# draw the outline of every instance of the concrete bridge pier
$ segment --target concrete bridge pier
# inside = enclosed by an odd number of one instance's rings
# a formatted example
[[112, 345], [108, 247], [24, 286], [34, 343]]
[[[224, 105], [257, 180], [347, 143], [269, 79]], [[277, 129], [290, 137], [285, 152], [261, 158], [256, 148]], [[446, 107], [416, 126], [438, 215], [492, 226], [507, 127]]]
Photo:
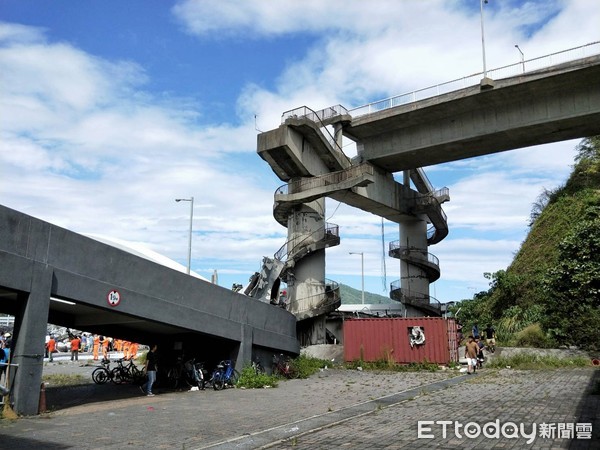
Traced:
[[[401, 290], [403, 296], [414, 297], [420, 299], [429, 297], [429, 279], [425, 271], [416, 265], [409, 263], [407, 260], [400, 258]], [[427, 236], [427, 222], [423, 216], [422, 218], [410, 221], [404, 221], [399, 224], [400, 239], [401, 245], [406, 247], [412, 251], [422, 252], [426, 256], [428, 251]]]
[[20, 293], [17, 297], [21, 307], [15, 316], [15, 322], [11, 355], [11, 364], [18, 364], [18, 368], [11, 367], [13, 383], [12, 382], [13, 392], [11, 396], [15, 400], [14, 409], [17, 414], [26, 415], [38, 414], [39, 388], [42, 378], [45, 342], [47, 327], [48, 315], [53, 277], [53, 268], [43, 263], [34, 263], [33, 268], [31, 289], [29, 293]]
[[[288, 293], [290, 300], [289, 309], [298, 319], [297, 329], [298, 337], [302, 345], [320, 344], [325, 343], [325, 323], [324, 316], [320, 318], [312, 316], [311, 312], [316, 309], [319, 302], [323, 300], [325, 292], [325, 249], [316, 249], [295, 262], [292, 272], [293, 276], [288, 279]], [[293, 253], [295, 248], [306, 245], [317, 236], [321, 235], [320, 231], [325, 229], [325, 199], [321, 198], [312, 202], [299, 205], [295, 211], [288, 217], [288, 253]]]

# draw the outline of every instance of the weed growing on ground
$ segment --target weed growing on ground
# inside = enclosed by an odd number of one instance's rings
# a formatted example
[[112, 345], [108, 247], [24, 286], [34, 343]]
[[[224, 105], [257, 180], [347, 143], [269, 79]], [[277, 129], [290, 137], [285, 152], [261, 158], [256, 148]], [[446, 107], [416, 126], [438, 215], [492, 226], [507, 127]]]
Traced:
[[48, 375], [43, 375], [42, 380], [46, 385], [53, 386], [64, 386], [79, 385], [87, 382], [87, 378], [80, 374], [50, 374]]
[[257, 373], [251, 366], [247, 366], [242, 369], [238, 382], [237, 381], [236, 387], [241, 388], [249, 388], [254, 389], [254, 388], [277, 387], [279, 379], [273, 375], [268, 375], [264, 373]]
[[308, 378], [315, 373], [322, 369], [333, 366], [331, 361], [323, 360], [318, 358], [310, 357], [302, 354], [297, 358], [292, 361], [292, 367], [296, 372], [298, 378]]
[[372, 362], [369, 362], [358, 360], [346, 363], [346, 369], [358, 369], [359, 367], [363, 370], [381, 370], [397, 372], [407, 372], [424, 371], [435, 372], [439, 370], [438, 364], [430, 363], [425, 360], [419, 363], [399, 364], [391, 362], [389, 359], [384, 358], [384, 359]]
[[591, 366], [591, 360], [582, 357], [566, 358], [560, 358], [553, 356], [546, 356], [523, 353], [519, 353], [509, 357], [496, 357], [486, 364], [487, 368], [502, 368], [509, 367], [513, 369], [529, 370], [544, 369], [586, 367]]

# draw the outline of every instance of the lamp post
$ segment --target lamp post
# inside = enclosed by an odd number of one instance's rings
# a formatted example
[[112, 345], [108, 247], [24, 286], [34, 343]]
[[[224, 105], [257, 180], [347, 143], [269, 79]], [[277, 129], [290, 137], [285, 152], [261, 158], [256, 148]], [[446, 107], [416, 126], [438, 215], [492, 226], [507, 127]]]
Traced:
[[524, 74], [525, 71], [525, 65], [524, 58], [524, 54], [520, 48], [518, 44], [515, 44], [515, 48], [519, 51], [521, 60], [522, 68]]
[[481, 28], [482, 49], [483, 63], [483, 78], [487, 78], [486, 60], [485, 49], [484, 28], [484, 24], [483, 3], [487, 4], [489, 0], [480, 0], [480, 6]]
[[361, 302], [364, 306], [364, 253], [362, 252], [349, 252], [350, 255], [360, 255], [361, 257]]
[[185, 201], [190, 202], [190, 217], [189, 234], [188, 253], [188, 257], [187, 274], [190, 275], [191, 263], [191, 258], [192, 240], [193, 218], [193, 212], [194, 198], [193, 195], [190, 199], [185, 198], [181, 198], [175, 199], [176, 202]]

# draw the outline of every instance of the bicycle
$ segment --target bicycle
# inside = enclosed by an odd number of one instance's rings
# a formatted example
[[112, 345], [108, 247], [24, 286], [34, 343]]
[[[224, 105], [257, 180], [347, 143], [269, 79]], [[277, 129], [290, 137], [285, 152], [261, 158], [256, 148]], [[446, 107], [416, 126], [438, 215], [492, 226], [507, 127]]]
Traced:
[[136, 365], [132, 359], [130, 359], [128, 364], [124, 366], [130, 378], [131, 382], [138, 384], [142, 384], [146, 379], [146, 373]]
[[114, 381], [112, 372], [110, 369], [110, 360], [104, 359], [100, 362], [103, 365], [95, 369], [92, 373], [92, 380], [97, 384], [104, 384], [110, 381]]
[[196, 362], [195, 358], [192, 358], [184, 363], [185, 372], [184, 373], [184, 381], [189, 387], [196, 386], [203, 391], [205, 388], [207, 371], [204, 368], [204, 362]]
[[113, 368], [111, 372], [112, 380], [117, 384], [121, 384], [127, 382], [131, 382], [136, 384], [140, 384], [144, 382], [146, 377], [145, 373], [140, 369], [135, 364], [132, 360], [128, 360], [129, 362], [126, 366], [123, 361], [127, 361], [122, 358], [116, 361], [118, 367]]
[[169, 368], [166, 374], [167, 386], [172, 389], [185, 388], [189, 388], [195, 386], [203, 390], [205, 389], [207, 371], [204, 368], [204, 362], [196, 362], [195, 357], [184, 362], [182, 357], [178, 357], [175, 365]]
[[297, 377], [297, 370], [293, 367], [291, 359], [289, 357], [285, 357], [281, 353], [280, 356], [273, 355], [273, 374], [281, 376], [290, 379]]
[[223, 360], [218, 364], [213, 372], [210, 382], [212, 385], [214, 390], [221, 390], [229, 386], [234, 388], [239, 379], [239, 372], [233, 368], [233, 364], [231, 360]]
[[265, 372], [265, 370], [260, 361], [258, 357], [253, 360], [252, 363], [253, 364], [251, 364], [254, 371], [257, 375], [264, 374]]
[[123, 363], [125, 360], [122, 358], [116, 361], [117, 366], [112, 369], [111, 373], [113, 381], [117, 384], [121, 384], [132, 380], [132, 376], [127, 368]]
[[166, 376], [166, 383], [168, 388], [174, 389], [178, 388], [182, 380], [183, 374], [185, 370], [182, 357], [178, 357], [176, 362], [174, 366], [170, 367], [167, 371]]

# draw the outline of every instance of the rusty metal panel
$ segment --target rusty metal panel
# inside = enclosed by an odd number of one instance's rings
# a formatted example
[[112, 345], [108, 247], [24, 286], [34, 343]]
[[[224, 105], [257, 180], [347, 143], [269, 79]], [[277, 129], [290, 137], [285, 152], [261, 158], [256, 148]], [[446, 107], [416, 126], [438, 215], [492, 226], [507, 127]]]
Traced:
[[458, 348], [460, 344], [458, 337], [458, 329], [457, 324], [455, 319], [447, 319], [448, 333], [448, 343], [450, 355], [450, 362], [459, 362], [459, 352]]
[[[344, 357], [346, 361], [362, 360], [366, 361], [391, 360], [399, 364], [427, 362], [442, 364], [447, 364], [452, 361], [454, 356], [450, 346], [449, 320], [442, 318], [415, 317], [411, 318], [350, 319], [344, 321]], [[421, 336], [411, 333], [414, 327], [420, 327], [424, 335], [424, 342], [420, 342]], [[454, 331], [454, 337], [456, 333], [454, 320], [450, 326]], [[413, 339], [411, 344], [411, 335]]]

